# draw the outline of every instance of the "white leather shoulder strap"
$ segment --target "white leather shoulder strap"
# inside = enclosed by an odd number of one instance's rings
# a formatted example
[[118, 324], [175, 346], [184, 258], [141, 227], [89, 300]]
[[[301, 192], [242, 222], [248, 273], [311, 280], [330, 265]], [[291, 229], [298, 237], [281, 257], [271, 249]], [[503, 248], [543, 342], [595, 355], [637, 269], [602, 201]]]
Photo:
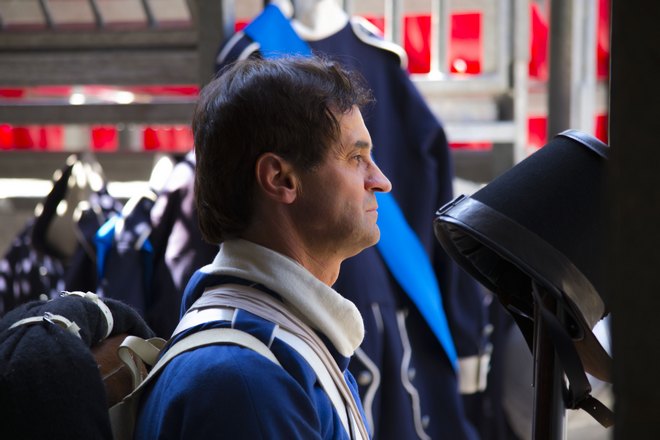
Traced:
[[[281, 367], [279, 362], [265, 344], [258, 339], [246, 332], [229, 328], [215, 328], [194, 333], [183, 338], [172, 346], [155, 364], [145, 379], [141, 381], [131, 394], [109, 409], [114, 440], [132, 439], [137, 413], [137, 407], [142, 391], [159, 372], [174, 358], [180, 354], [199, 347], [224, 343], [235, 344], [253, 350]], [[141, 358], [138, 352], [133, 351], [134, 343], [130, 341], [122, 344], [124, 349], [130, 351], [143, 362], [148, 363], [153, 359], [154, 349], [158, 350], [158, 346], [150, 348], [144, 353], [145, 359]], [[135, 378], [135, 371], [139, 370], [135, 363], [135, 358], [128, 356], [121, 359], [126, 362]]]
[[356, 420], [352, 413], [348, 409], [330, 373], [322, 360], [307, 343], [293, 333], [279, 327], [275, 331], [275, 337], [281, 340], [290, 346], [303, 357], [315, 373], [319, 382], [331, 401], [341, 420], [342, 424], [351, 438], [356, 440], [360, 438]]
[[[135, 337], [128, 337], [120, 346], [119, 350], [125, 349], [129, 350], [136, 355], [144, 362], [153, 366], [148, 375], [135, 389], [132, 394], [145, 386], [147, 382], [168, 364], [172, 359], [178, 355], [196, 348], [210, 345], [226, 343], [238, 345], [252, 350], [267, 358], [275, 364], [280, 365], [279, 361], [265, 344], [255, 337], [243, 331], [229, 328], [215, 328], [194, 333], [186, 336], [169, 348], [161, 358], [154, 364], [151, 363], [158, 354], [154, 352], [159, 350], [163, 347], [152, 346], [146, 352], [141, 350], [146, 344], [139, 344], [140, 351], [135, 350], [136, 346], [134, 341]], [[120, 356], [124, 362], [129, 362], [124, 357]], [[141, 340], [151, 345], [149, 340]]]
[[355, 399], [341, 371], [325, 345], [311, 328], [285, 307], [283, 303], [268, 295], [252, 287], [234, 284], [227, 284], [208, 290], [196, 301], [188, 312], [208, 313], [212, 310], [239, 308], [263, 318], [277, 325], [276, 336], [287, 343], [301, 355], [315, 372], [320, 383], [329, 397], [339, 416], [346, 431], [351, 439], [358, 440], [367, 440], [369, 436]]

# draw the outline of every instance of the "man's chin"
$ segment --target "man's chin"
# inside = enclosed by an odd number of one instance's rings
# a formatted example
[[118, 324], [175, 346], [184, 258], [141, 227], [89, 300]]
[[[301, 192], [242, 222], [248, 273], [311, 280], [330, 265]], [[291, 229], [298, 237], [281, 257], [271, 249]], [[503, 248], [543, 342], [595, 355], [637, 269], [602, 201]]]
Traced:
[[375, 245], [379, 242], [380, 238], [380, 231], [378, 227], [379, 226], [375, 226], [375, 230], [371, 233], [368, 239], [369, 240], [365, 240], [365, 245], [363, 249], [365, 249], [371, 247]]
[[370, 246], [373, 246], [377, 244], [380, 240], [380, 230], [378, 226], [376, 224], [375, 229], [373, 236], [374, 237], [373, 242]]
[[376, 228], [369, 236], [365, 237], [361, 240], [359, 240], [359, 246], [356, 246], [355, 250], [348, 258], [352, 257], [359, 254], [366, 249], [372, 247], [378, 243], [380, 239], [380, 231], [376, 225]]

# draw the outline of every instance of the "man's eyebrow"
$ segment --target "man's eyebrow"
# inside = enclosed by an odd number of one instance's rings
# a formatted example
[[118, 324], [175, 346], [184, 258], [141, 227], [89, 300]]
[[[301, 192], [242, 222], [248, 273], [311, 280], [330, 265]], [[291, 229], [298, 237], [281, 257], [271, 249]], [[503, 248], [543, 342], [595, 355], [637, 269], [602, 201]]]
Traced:
[[354, 147], [362, 149], [364, 148], [368, 149], [372, 149], [373, 147], [371, 143], [364, 141], [359, 140], [355, 142]]

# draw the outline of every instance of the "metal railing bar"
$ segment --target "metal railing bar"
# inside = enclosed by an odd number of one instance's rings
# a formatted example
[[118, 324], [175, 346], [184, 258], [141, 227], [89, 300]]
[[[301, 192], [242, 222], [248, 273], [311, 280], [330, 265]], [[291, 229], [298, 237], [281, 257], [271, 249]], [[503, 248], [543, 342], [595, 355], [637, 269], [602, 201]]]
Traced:
[[141, 0], [141, 3], [143, 7], [145, 14], [147, 18], [147, 22], [149, 27], [152, 28], [156, 27], [157, 25], [154, 14], [148, 1], [149, 0]]
[[50, 8], [48, 4], [48, 0], [39, 0], [39, 4], [41, 8], [43, 14], [48, 28], [53, 28], [54, 24], [51, 12], [50, 13]]
[[431, 72], [436, 72], [447, 73], [448, 50], [447, 52], [450, 29], [448, 7], [448, 2], [445, 0], [432, 0], [431, 25], [431, 33], [430, 37], [431, 49]]
[[401, 0], [385, 0], [385, 9], [384, 13], [385, 23], [385, 38], [403, 47], [403, 36], [402, 27], [403, 9]]
[[96, 1], [97, 0], [88, 0], [91, 9], [96, 23], [96, 27], [100, 28], [104, 28], [106, 24]]

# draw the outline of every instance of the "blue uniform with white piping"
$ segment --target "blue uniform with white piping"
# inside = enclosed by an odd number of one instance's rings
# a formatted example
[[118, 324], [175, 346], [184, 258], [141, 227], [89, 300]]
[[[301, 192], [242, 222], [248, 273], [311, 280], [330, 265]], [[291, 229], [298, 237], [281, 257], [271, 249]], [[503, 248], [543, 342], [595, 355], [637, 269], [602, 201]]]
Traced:
[[[175, 357], [164, 369], [144, 394], [136, 428], [136, 438], [161, 438], [302, 439], [342, 440], [350, 438], [328, 395], [321, 386], [313, 369], [297, 351], [281, 340], [273, 337], [275, 324], [241, 309], [232, 320], [215, 321], [196, 326], [181, 334], [218, 327], [231, 327], [249, 333], [267, 345], [280, 363], [281, 367], [249, 349], [231, 345], [215, 345], [198, 348]], [[268, 249], [243, 240], [232, 240], [223, 244], [214, 262], [198, 271], [190, 280], [183, 299], [183, 308], [187, 309], [207, 288], [224, 284], [243, 284], [250, 285], [279, 299], [296, 314], [316, 329], [340, 369], [364, 419], [355, 381], [347, 368], [350, 356], [362, 340], [363, 326], [359, 313], [352, 303], [321, 282], [292, 260]], [[294, 310], [307, 309], [304, 317]]]

